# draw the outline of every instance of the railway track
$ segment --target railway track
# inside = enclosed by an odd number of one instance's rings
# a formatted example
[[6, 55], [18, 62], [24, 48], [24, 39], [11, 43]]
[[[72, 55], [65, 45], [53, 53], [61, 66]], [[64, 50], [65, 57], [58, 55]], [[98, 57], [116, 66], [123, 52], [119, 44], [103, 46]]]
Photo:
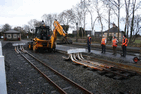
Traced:
[[[88, 68], [93, 71], [97, 71], [100, 75], [104, 75], [110, 78], [117, 79], [115, 80], [120, 80], [127, 79], [133, 76], [137, 75], [137, 73], [132, 71], [127, 70], [119, 67], [114, 66], [116, 65], [111, 64], [111, 62], [109, 61], [96, 58], [93, 59], [93, 61], [88, 60], [84, 59], [85, 58], [81, 55], [83, 54], [77, 53], [73, 53], [72, 55], [71, 53], [71, 57], [69, 54], [69, 57], [62, 57], [66, 60], [67, 60], [71, 59], [76, 65], [81, 65], [85, 67], [86, 68]], [[59, 52], [65, 54], [66, 54], [66, 52], [58, 51]], [[85, 55], [85, 57], [91, 57], [86, 55]]]
[[63, 75], [49, 66], [45, 63], [34, 56], [26, 51], [27, 50], [23, 50], [25, 49], [20, 45], [20, 50], [19, 50], [17, 45], [13, 45], [15, 46], [15, 51], [20, 54], [23, 58], [33, 66], [43, 77], [49, 81], [49, 83], [50, 83], [57, 89], [53, 91], [50, 93], [60, 94], [58, 93], [65, 94], [69, 94], [71, 91], [71, 93], [80, 94], [91, 94], [93, 93], [88, 90], [84, 88], [68, 78]]
[[[75, 60], [78, 60], [77, 62], [76, 62], [72, 64], [79, 65], [81, 65], [85, 67], [83, 68], [87, 68], [91, 71], [97, 72], [98, 73], [103, 76], [103, 75], [113, 79], [121, 80], [122, 79], [127, 79], [135, 75], [137, 75], [137, 73], [135, 72], [130, 71], [116, 67], [112, 65], [108, 65], [106, 62], [106, 60], [102, 60], [94, 58], [94, 60], [91, 59], [92, 61], [84, 59], [84, 60], [80, 60], [78, 58], [77, 56]], [[59, 94], [57, 93], [62, 93], [64, 94], [69, 93], [73, 91], [78, 94], [83, 93], [89, 94], [93, 93], [89, 91], [88, 93], [83, 90], [82, 90], [75, 86], [74, 88], [74, 85], [70, 86], [69, 83], [71, 82], [67, 83], [62, 83], [63, 82], [67, 82], [61, 79], [61, 78], [57, 76], [54, 73], [52, 74], [46, 74], [49, 75], [49, 78], [53, 78], [54, 79], [55, 76], [55, 80], [52, 80], [53, 82], [55, 81], [59, 87], [62, 87], [60, 88], [66, 92], [63, 92], [57, 89], [56, 91], [56, 89], [51, 92], [52, 93]], [[30, 62], [34, 64], [35, 63], [41, 63], [37, 61], [39, 60], [38, 59], [36, 60], [33, 55], [24, 50], [21, 46], [20, 48], [22, 51], [23, 49], [23, 52], [16, 48], [15, 51], [21, 55], [21, 56], [24, 55]], [[34, 66], [38, 67], [41, 71], [41, 72], [48, 73], [52, 73], [50, 70], [51, 69], [43, 70], [47, 68], [41, 65], [43, 64], [38, 64]], [[90, 65], [90, 68], [87, 64], [95, 65], [92, 68]], [[60, 52], [66, 55], [66, 52], [64, 51], [65, 52], [61, 51], [57, 51]], [[91, 64], [95, 62], [98, 62], [98, 64]], [[85, 57], [90, 57], [89, 55], [85, 55]], [[84, 64], [80, 63], [80, 62], [81, 61], [83, 61]], [[125, 93], [119, 92], [123, 94]], [[47, 77], [46, 79], [48, 80]], [[57, 88], [56, 85], [55, 87]], [[76, 63], [78, 62], [79, 62], [79, 63]], [[65, 86], [63, 85], [65, 84]], [[85, 63], [84, 62], [85, 60]], [[104, 62], [106, 63], [103, 63]], [[57, 79], [59, 80], [56, 80]]]

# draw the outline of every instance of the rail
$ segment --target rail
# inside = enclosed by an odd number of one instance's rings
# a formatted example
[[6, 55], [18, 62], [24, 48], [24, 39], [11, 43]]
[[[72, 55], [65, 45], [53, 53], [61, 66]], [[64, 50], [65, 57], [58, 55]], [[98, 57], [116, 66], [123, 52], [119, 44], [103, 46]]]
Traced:
[[[45, 78], [55, 87], [56, 87], [58, 91], [62, 94], [67, 94], [67, 92], [65, 91], [52, 80], [44, 73], [38, 68], [36, 66], [33, 62], [30, 62], [32, 61], [28, 59], [24, 54], [27, 54], [33, 58], [44, 66], [48, 68], [52, 71], [57, 75], [58, 75], [64, 79], [64, 80], [68, 82], [74, 86], [78, 88], [83, 92], [85, 93], [83, 94], [93, 94], [91, 92], [79, 85], [73, 81], [61, 74], [46, 64], [42, 61], [36, 58], [36, 57], [29, 53], [25, 50], [24, 51], [23, 45], [25, 44], [13, 44], [14, 47], [15, 45], [15, 51], [18, 53], [32, 65], [35, 69], [39, 71], [39, 73], [41, 73], [44, 77]], [[20, 50], [18, 46], [20, 45]]]

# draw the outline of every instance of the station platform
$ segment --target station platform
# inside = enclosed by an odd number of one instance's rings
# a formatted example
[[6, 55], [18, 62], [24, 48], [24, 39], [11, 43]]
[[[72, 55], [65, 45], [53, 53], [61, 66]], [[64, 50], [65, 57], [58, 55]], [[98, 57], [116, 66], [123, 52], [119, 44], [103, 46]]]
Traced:
[[4, 57], [2, 53], [2, 45], [0, 40], [0, 94], [7, 94], [6, 80], [6, 76], [5, 67]]

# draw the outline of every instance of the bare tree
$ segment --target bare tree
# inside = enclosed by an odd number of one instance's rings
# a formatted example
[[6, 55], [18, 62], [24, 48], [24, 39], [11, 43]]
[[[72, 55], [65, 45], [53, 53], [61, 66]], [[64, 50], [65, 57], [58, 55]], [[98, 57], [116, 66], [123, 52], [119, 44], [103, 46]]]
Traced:
[[[84, 20], [84, 16], [83, 14], [82, 16], [83, 12], [81, 8], [81, 4], [80, 3], [78, 4], [74, 7], [72, 8], [72, 12], [74, 16], [74, 19], [71, 21], [75, 24], [78, 23], [78, 27], [83, 27], [83, 23], [84, 25], [83, 20]], [[84, 32], [82, 30], [81, 33], [82, 33]], [[83, 36], [83, 34], [82, 34], [82, 38]]]
[[13, 30], [21, 31], [19, 32], [24, 32], [24, 29], [22, 27], [18, 26], [13, 28], [15, 29]]
[[[101, 36], [102, 34], [101, 38], [103, 35], [103, 26], [102, 17], [103, 19], [102, 14], [104, 12], [100, 10], [102, 10], [102, 6], [100, 4], [100, 0], [95, 0], [91, 1], [93, 2], [94, 9], [96, 10], [97, 16], [94, 22], [95, 23], [97, 19], [101, 26]], [[94, 25], [94, 24], [93, 23], [93, 25]], [[94, 31], [94, 33], [95, 33], [95, 32]]]
[[[129, 1], [125, 0], [125, 6], [126, 16], [125, 20], [126, 19], [125, 25], [125, 29], [124, 30], [127, 35], [127, 38], [130, 32], [130, 40], [132, 40], [132, 34], [134, 33], [131, 33], [135, 30], [133, 29], [134, 27], [134, 21], [135, 13], [140, 7], [141, 1], [137, 2], [137, 0], [127, 0]], [[128, 41], [131, 42], [133, 41]]]
[[[141, 16], [140, 15], [136, 15], [138, 16], [135, 16], [133, 22], [134, 20], [133, 24], [134, 23], [133, 25], [135, 26], [132, 26], [133, 30], [132, 28], [134, 35], [133, 33], [134, 37], [133, 35], [131, 39], [130, 37], [130, 43], [133, 43], [136, 39], [138, 34], [141, 33]], [[131, 24], [132, 24], [132, 23], [131, 22]]]
[[[116, 8], [112, 8], [112, 9], [116, 15], [118, 20], [118, 41], [119, 39], [119, 33], [120, 29], [119, 31], [120, 27], [120, 10], [122, 6], [122, 4], [121, 0], [110, 0], [110, 2], [113, 6], [114, 7]], [[117, 11], [118, 11], [118, 12], [117, 13]]]
[[35, 20], [34, 23], [34, 27], [40, 27], [42, 25], [42, 21], [39, 21]]
[[129, 11], [130, 7], [130, 3], [131, 5], [130, 0], [126, 1], [128, 0], [125, 0], [125, 7], [126, 17], [126, 21], [125, 25], [124, 32], [127, 33], [127, 37], [128, 39], [129, 26], [129, 13], [130, 9]]
[[108, 21], [107, 19], [108, 24], [108, 28], [107, 39], [109, 37], [109, 33], [111, 22], [111, 10], [115, 10], [114, 9], [112, 6], [112, 2], [111, 4], [110, 0], [102, 0], [103, 3], [106, 7], [108, 11]]
[[[140, 5], [141, 5], [141, 1], [137, 3], [137, 1], [136, 0], [132, 0], [132, 6], [131, 9], [132, 9], [131, 27], [130, 27], [131, 29], [130, 29], [130, 41], [132, 39], [132, 35], [134, 30], [134, 26], [136, 26], [136, 25], [134, 25], [135, 14], [136, 10], [138, 10], [140, 8]], [[139, 17], [137, 16], [136, 19], [138, 18], [139, 19]], [[137, 4], [136, 3], [137, 3]]]
[[23, 29], [27, 32], [29, 33], [30, 31], [30, 26], [28, 25], [24, 25]]
[[22, 38], [26, 38], [26, 32], [22, 27], [18, 26], [13, 28], [15, 29], [13, 30], [20, 31], [21, 35]]
[[5, 24], [4, 26], [3, 24], [2, 31], [3, 32], [7, 31], [11, 29], [11, 26], [9, 24]]
[[28, 23], [31, 29], [34, 29], [35, 27], [35, 22], [38, 20], [34, 19], [31, 19]]
[[[95, 23], [98, 17], [94, 20], [92, 19], [94, 19], [93, 16], [93, 9], [92, 8], [88, 8], [87, 6], [87, 10], [91, 17], [91, 25], [92, 33], [95, 35], [95, 31], [94, 29]], [[93, 32], [94, 32], [94, 33], [93, 33]]]
[[58, 18], [59, 22], [63, 24], [64, 25], [68, 25], [73, 22], [72, 20], [74, 19], [74, 15], [72, 9], [68, 9], [70, 10], [66, 10], [62, 12], [58, 15]]
[[45, 22], [46, 25], [50, 26], [51, 31], [53, 28], [53, 23], [56, 18], [57, 20], [58, 15], [57, 17], [57, 14], [44, 14], [42, 17], [42, 18]]

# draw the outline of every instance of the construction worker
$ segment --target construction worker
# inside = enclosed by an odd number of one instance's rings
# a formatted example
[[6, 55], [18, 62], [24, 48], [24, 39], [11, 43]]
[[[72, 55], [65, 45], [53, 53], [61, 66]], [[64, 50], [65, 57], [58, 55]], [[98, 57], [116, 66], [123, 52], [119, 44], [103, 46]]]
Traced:
[[89, 54], [91, 51], [91, 38], [89, 34], [87, 36], [87, 40], [88, 52]]
[[116, 55], [117, 54], [116, 51], [118, 41], [116, 37], [114, 35], [113, 38], [112, 42], [113, 44], [112, 43], [113, 49], [113, 55]]
[[100, 52], [105, 54], [106, 48], [106, 39], [104, 35], [103, 36], [101, 41], [102, 51], [103, 52]]
[[126, 35], [123, 36], [122, 44], [122, 48], [123, 54], [120, 56], [126, 57], [126, 49], [128, 42], [128, 38], [127, 40]]

